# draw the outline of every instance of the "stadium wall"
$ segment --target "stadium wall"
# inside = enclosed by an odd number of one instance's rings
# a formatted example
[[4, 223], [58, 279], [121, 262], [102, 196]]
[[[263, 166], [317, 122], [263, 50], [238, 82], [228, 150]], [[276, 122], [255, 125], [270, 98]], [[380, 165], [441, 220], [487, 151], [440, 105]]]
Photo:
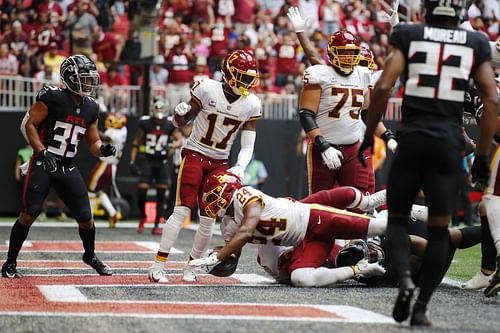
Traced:
[[[305, 157], [296, 155], [296, 147], [301, 126], [297, 120], [271, 120], [265, 119], [258, 122], [255, 152], [255, 157], [265, 163], [269, 176], [263, 187], [264, 192], [277, 196], [290, 196], [301, 198], [306, 194], [305, 163]], [[16, 216], [21, 208], [22, 200], [22, 187], [15, 182], [14, 174], [15, 162], [18, 150], [26, 144], [18, 128], [25, 112], [0, 112], [0, 121], [4, 143], [0, 147], [0, 155], [2, 159], [0, 166], [0, 216]], [[138, 216], [135, 202], [136, 198], [136, 191], [135, 186], [137, 178], [130, 175], [128, 167], [131, 141], [137, 129], [137, 118], [130, 118], [128, 124], [128, 138], [122, 161], [118, 169], [118, 185], [123, 197], [132, 203], [132, 216]], [[89, 174], [97, 159], [90, 154], [84, 142], [80, 146], [77, 163], [84, 179], [88, 179]], [[478, 128], [474, 126], [467, 126], [468, 132], [472, 138], [476, 138], [478, 134]], [[236, 160], [239, 149], [239, 137], [233, 146], [232, 161]], [[396, 122], [386, 122], [386, 126], [394, 130], [398, 127]], [[386, 165], [389, 165], [392, 156], [389, 152]], [[388, 171], [387, 166], [384, 170], [384, 177]]]

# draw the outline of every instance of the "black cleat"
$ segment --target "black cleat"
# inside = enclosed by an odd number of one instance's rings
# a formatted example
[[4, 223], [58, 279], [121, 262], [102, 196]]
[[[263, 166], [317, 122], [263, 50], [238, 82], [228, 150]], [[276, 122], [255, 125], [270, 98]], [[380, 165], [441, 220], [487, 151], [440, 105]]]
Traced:
[[408, 271], [399, 284], [399, 292], [394, 306], [393, 313], [393, 317], [396, 322], [402, 322], [408, 318], [410, 314], [410, 304], [412, 300], [415, 288], [414, 284]]
[[94, 268], [99, 275], [104, 275], [108, 276], [112, 275], [112, 272], [109, 266], [104, 263], [94, 255], [94, 256], [89, 258], [84, 255], [86, 254], [84, 254], [82, 259], [84, 263], [85, 263]]
[[5, 262], [2, 266], [1, 273], [2, 277], [13, 279], [14, 278], [20, 278], [23, 276], [17, 270], [16, 263], [14, 262], [8, 263], [10, 262]]
[[412, 316], [410, 321], [410, 325], [413, 326], [428, 326], [426, 327], [432, 326], [432, 322], [427, 318], [426, 313], [426, 307], [422, 305], [418, 305], [418, 301], [414, 304]]
[[500, 290], [500, 268], [498, 268], [491, 279], [487, 288], [485, 289], [484, 294], [487, 297], [492, 297], [496, 295]]

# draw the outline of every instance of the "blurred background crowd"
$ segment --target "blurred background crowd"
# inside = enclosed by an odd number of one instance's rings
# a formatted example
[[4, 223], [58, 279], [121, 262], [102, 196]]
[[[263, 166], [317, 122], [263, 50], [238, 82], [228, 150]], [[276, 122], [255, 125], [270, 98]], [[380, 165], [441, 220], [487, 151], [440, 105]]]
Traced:
[[[119, 90], [106, 90], [105, 87], [141, 85], [146, 76], [151, 87], [166, 87], [166, 93], [180, 101], [189, 96], [189, 87], [194, 81], [204, 77], [219, 78], [220, 60], [232, 50], [238, 48], [254, 52], [262, 75], [257, 93], [295, 94], [300, 90], [301, 74], [306, 65], [306, 61], [286, 14], [289, 6], [297, 6], [304, 17], [308, 19], [308, 32], [311, 40], [326, 59], [326, 41], [328, 36], [339, 29], [346, 29], [357, 35], [374, 53], [377, 66], [383, 68], [383, 60], [387, 52], [390, 27], [386, 16], [391, 4], [381, 0], [165, 0], [161, 3], [156, 36], [157, 48], [148, 75], [144, 76], [144, 67], [133, 63], [139, 58], [141, 46], [134, 20], [139, 8], [148, 0], [0, 0], [0, 76], [20, 76], [59, 83], [59, 66], [68, 54], [85, 54], [96, 62], [101, 73], [103, 89], [100, 97], [103, 107], [109, 106], [113, 97], [113, 107], [126, 112], [126, 93], [121, 97]], [[468, 14], [472, 26], [488, 35], [494, 41], [499, 35], [500, 8], [498, 0], [474, 0]], [[420, 0], [401, 0], [399, 8], [400, 21], [421, 21]]]

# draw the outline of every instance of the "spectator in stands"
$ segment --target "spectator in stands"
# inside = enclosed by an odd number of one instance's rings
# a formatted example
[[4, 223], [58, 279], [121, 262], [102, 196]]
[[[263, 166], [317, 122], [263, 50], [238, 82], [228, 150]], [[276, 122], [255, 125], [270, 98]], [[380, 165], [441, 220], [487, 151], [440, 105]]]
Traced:
[[127, 114], [128, 112], [127, 108], [128, 98], [128, 91], [119, 89], [113, 89], [113, 87], [127, 85], [126, 79], [123, 75], [119, 73], [116, 65], [110, 65], [107, 71], [107, 75], [102, 75], [102, 85], [101, 83], [103, 97], [105, 106], [112, 112], [118, 111]]
[[211, 51], [208, 60], [209, 71], [213, 73], [219, 69], [221, 63], [224, 58], [229, 52], [229, 36], [231, 32], [231, 24], [228, 20], [218, 16], [215, 26], [211, 30]]
[[37, 19], [33, 25], [30, 35], [30, 39], [37, 41], [38, 51], [40, 54], [44, 54], [49, 48], [51, 44], [61, 38], [60, 36], [57, 36], [56, 32], [50, 21], [50, 17], [48, 12], [40, 12], [36, 14]]
[[235, 9], [234, 14], [232, 18], [235, 23], [235, 30], [238, 35], [242, 34], [246, 29], [250, 28], [254, 20], [254, 18], [258, 8], [257, 0], [234, 0], [234, 5]]
[[116, 36], [111, 33], [105, 33], [100, 25], [95, 25], [92, 30], [92, 50], [97, 54], [99, 61], [106, 62], [113, 62], [118, 61], [121, 51], [122, 41], [117, 38]]
[[79, 54], [90, 55], [91, 51], [91, 45], [92, 41], [91, 39], [93, 27], [97, 25], [96, 14], [97, 9], [94, 10], [95, 6], [87, 2], [80, 0], [76, 0], [75, 3], [74, 10], [72, 10], [68, 7], [69, 14], [67, 21], [67, 25], [71, 32], [72, 44], [72, 54]]
[[0, 43], [0, 75], [4, 75], [11, 76], [17, 75], [19, 70], [19, 62], [14, 54], [13, 55], [9, 49], [9, 45], [5, 42]]
[[296, 76], [297, 72], [297, 44], [294, 39], [293, 35], [289, 31], [283, 34], [281, 41], [274, 46], [277, 54], [276, 65], [276, 75], [275, 86], [282, 87], [286, 84], [288, 75]]
[[193, 57], [198, 58], [198, 57], [202, 57], [206, 59], [209, 57], [210, 53], [209, 45], [202, 39], [202, 35], [200, 31], [201, 30], [196, 30], [194, 31], [193, 32], [193, 37], [191, 41], [191, 50]]
[[335, 32], [339, 30], [340, 26], [339, 15], [340, 10], [339, 8], [339, 4], [333, 0], [325, 0], [323, 4], [320, 8], [320, 12], [323, 20], [323, 30], [324, 35], [329, 36]]
[[210, 78], [210, 73], [207, 66], [207, 62], [206, 58], [200, 56], [196, 59], [195, 68], [193, 79], [193, 83], [199, 81], [203, 79]]
[[163, 56], [161, 55], [157, 55], [154, 60], [154, 62], [152, 66], [151, 65], [150, 76], [150, 84], [152, 87], [159, 86], [163, 86], [163, 87], [167, 85], [169, 73], [168, 71], [164, 66], [165, 61]]
[[43, 58], [43, 64], [52, 68], [52, 72], [55, 73], [59, 73], [60, 67], [60, 66], [65, 59], [64, 55], [59, 54], [59, 51], [55, 42], [52, 42], [49, 46], [48, 50], [44, 53]]
[[[33, 82], [33, 86], [34, 85], [33, 89], [37, 91], [42, 89], [43, 86], [47, 84], [54, 85], [58, 85], [61, 83], [60, 78], [59, 72], [58, 71], [54, 71], [52, 66], [46, 65], [45, 65], [43, 69], [44, 70], [38, 71], [40, 72], [35, 73], [34, 78], [37, 81]], [[46, 83], [42, 83], [39, 81], [49, 81]]]
[[167, 58], [167, 63], [170, 64], [169, 71], [167, 88], [169, 93], [169, 99], [170, 105], [174, 106], [183, 101], [185, 102], [189, 100], [190, 94], [190, 84], [192, 81], [193, 73], [189, 68], [189, 64], [191, 61], [190, 57], [185, 49], [185, 45], [181, 44], [176, 44]]
[[11, 51], [17, 58], [18, 60], [22, 60], [23, 54], [26, 50], [28, 46], [29, 41], [28, 37], [22, 28], [22, 24], [18, 19], [12, 23], [11, 27], [11, 31], [7, 33], [4, 37], [3, 41], [8, 44]]

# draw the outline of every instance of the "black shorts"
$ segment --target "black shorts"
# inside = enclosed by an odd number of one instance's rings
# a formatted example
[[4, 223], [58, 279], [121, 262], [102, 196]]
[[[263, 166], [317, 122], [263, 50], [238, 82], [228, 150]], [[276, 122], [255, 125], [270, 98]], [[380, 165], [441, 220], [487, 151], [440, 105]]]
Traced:
[[426, 199], [426, 203], [429, 208], [429, 214], [435, 216], [444, 216], [451, 215], [454, 207], [463, 168], [463, 157], [462, 150], [457, 145], [444, 140], [432, 137], [423, 133], [413, 132], [400, 137], [398, 143], [398, 149], [392, 163], [388, 179], [387, 196], [387, 203], [390, 211], [406, 215], [410, 213], [411, 207], [415, 200], [420, 189], [424, 191]]
[[91, 220], [92, 216], [86, 184], [77, 168], [72, 162], [58, 165], [57, 171], [52, 173], [45, 170], [41, 162], [34, 156], [30, 162], [30, 166], [26, 178], [23, 199], [23, 211], [35, 218], [40, 214], [45, 200], [51, 187], [54, 188], [58, 195], [68, 208], [75, 219], [79, 222], [87, 222]]
[[140, 182], [145, 182], [152, 185], [153, 179], [156, 184], [168, 184], [170, 176], [169, 172], [168, 167], [167, 159], [159, 160], [160, 159], [145, 158], [142, 162], [140, 169], [141, 171]]

